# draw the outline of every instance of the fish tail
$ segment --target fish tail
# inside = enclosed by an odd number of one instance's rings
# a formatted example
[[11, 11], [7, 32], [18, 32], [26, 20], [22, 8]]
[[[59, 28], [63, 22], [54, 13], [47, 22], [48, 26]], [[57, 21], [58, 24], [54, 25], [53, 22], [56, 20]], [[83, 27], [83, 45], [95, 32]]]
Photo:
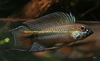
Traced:
[[25, 51], [29, 50], [34, 42], [33, 41], [31, 37], [29, 36], [32, 36], [32, 33], [28, 33], [25, 31], [31, 31], [28, 27], [24, 26], [19, 26], [19, 27], [12, 30], [10, 30], [14, 36], [14, 46], [10, 49], [12, 50], [16, 50]]

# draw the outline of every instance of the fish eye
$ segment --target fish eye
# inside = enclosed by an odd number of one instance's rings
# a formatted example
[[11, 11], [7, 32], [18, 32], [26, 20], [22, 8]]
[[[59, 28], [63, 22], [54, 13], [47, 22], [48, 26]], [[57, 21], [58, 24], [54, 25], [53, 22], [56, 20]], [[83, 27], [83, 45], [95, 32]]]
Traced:
[[81, 26], [81, 30], [85, 30], [85, 26]]

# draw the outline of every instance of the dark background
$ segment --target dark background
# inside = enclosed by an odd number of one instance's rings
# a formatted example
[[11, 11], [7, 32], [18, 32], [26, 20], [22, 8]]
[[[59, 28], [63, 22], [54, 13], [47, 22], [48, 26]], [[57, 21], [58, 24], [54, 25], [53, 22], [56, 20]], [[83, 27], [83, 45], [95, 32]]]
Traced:
[[[54, 3], [48, 8], [49, 9], [45, 11], [44, 15], [48, 13], [55, 12], [55, 11], [58, 12], [56, 11], [70, 12], [74, 15], [75, 15], [75, 17], [79, 20], [100, 20], [100, 1], [98, 0], [59, 0], [59, 2], [58, 3]], [[3, 18], [5, 17], [6, 19], [8, 17], [15, 12], [20, 11], [21, 11], [22, 8], [30, 1], [32, 0], [0, 0], [0, 17]]]
[[[40, 58], [35, 56], [30, 52], [25, 52], [15, 51], [9, 50], [11, 51], [4, 51], [12, 47], [14, 42], [13, 35], [9, 32], [5, 32], [7, 31], [14, 28], [19, 26], [22, 25], [22, 22], [11, 22], [0, 20], [0, 61], [59, 61], [57, 60], [62, 61], [100, 61], [100, 58], [96, 59], [90, 58], [92, 57], [83, 59], [77, 59], [75, 60], [66, 58], [62, 59], [58, 59], [57, 57], [57, 59], [53, 57], [49, 58]], [[40, 16], [44, 15], [48, 14], [48, 13], [60, 11], [67, 12], [69, 13], [70, 12], [75, 16], [78, 21], [82, 21], [80, 20], [87, 21], [100, 21], [100, 1], [98, 0], [59, 0], [59, 2], [58, 3], [54, 3]], [[17, 14], [14, 12], [18, 12], [22, 10], [21, 9], [31, 0], [0, 0], [0, 18], [7, 18], [13, 14]], [[8, 39], [9, 37], [10, 41], [9, 43], [5, 42], [4, 42], [7, 37]], [[99, 55], [96, 56], [99, 57]]]

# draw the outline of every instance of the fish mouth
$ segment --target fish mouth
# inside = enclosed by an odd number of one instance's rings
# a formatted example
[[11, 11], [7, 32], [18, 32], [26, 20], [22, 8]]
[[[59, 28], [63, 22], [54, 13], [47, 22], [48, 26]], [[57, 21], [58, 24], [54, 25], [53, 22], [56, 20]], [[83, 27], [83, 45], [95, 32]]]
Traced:
[[88, 31], [86, 35], [89, 36], [94, 33], [91, 29], [89, 32]]
[[86, 31], [81, 33], [81, 35], [77, 36], [78, 41], [79, 40], [82, 40], [94, 33], [91, 29], [90, 31]]

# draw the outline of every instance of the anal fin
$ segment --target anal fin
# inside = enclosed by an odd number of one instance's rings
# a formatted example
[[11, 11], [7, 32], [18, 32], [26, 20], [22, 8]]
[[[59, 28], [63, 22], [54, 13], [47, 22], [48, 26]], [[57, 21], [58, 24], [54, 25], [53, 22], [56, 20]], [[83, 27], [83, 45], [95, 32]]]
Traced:
[[36, 52], [40, 51], [44, 51], [45, 50], [45, 46], [42, 45], [36, 42], [34, 42], [30, 50], [28, 51]]

